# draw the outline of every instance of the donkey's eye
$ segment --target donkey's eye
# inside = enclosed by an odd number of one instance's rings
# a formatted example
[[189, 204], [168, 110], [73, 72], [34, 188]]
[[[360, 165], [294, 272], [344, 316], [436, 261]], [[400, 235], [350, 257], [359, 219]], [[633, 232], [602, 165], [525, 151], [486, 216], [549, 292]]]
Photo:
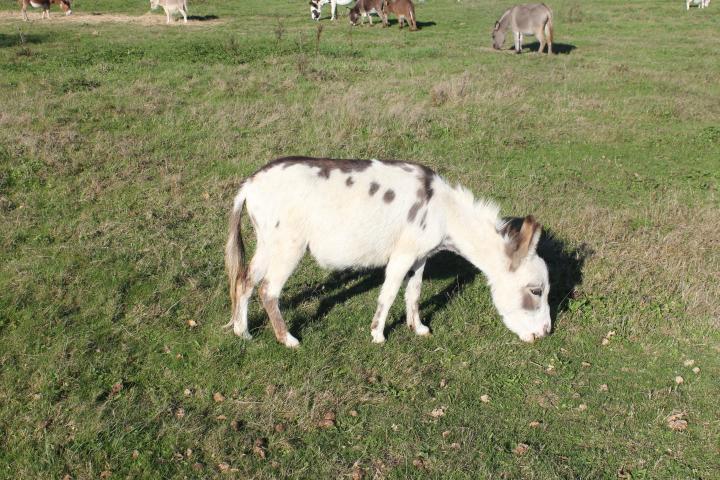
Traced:
[[538, 296], [538, 297], [542, 295], [542, 289], [538, 287], [534, 288], [531, 288], [530, 291], [534, 296]]

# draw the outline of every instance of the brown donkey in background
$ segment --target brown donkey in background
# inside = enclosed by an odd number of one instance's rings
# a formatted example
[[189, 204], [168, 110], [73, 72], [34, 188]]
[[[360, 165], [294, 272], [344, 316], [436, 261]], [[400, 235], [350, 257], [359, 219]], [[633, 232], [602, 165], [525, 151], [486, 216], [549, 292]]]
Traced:
[[409, 22], [411, 32], [417, 30], [414, 5], [411, 0], [383, 0], [383, 12], [386, 18], [389, 13], [393, 13], [397, 16], [400, 28], [403, 28], [405, 20]]

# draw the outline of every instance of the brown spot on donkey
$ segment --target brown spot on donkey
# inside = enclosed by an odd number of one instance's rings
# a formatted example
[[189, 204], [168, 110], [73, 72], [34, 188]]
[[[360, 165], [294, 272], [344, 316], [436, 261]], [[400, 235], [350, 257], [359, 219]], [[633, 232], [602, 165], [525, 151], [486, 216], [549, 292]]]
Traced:
[[387, 18], [388, 14], [391, 13], [395, 14], [398, 19], [400, 29], [402, 29], [406, 20], [409, 23], [411, 31], [415, 31], [419, 28], [417, 28], [414, 5], [411, 0], [383, 0], [383, 12], [385, 17]]

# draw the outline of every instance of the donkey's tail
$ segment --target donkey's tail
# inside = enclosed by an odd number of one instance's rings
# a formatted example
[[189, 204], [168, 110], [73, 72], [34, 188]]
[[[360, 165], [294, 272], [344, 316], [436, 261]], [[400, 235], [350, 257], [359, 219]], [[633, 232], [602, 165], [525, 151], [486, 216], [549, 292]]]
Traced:
[[549, 9], [550, 14], [547, 21], [545, 25], [544, 31], [547, 41], [551, 44], [553, 41], [553, 32], [552, 11]]
[[[232, 306], [233, 318], [235, 314], [237, 290], [236, 289], [238, 282], [244, 282], [247, 275], [247, 267], [245, 263], [245, 248], [241, 233], [241, 216], [246, 198], [245, 188], [243, 186], [235, 197], [233, 208], [230, 214], [229, 223], [229, 231], [225, 251], [225, 264], [229, 281], [230, 297]], [[231, 319], [230, 326], [233, 323]]]

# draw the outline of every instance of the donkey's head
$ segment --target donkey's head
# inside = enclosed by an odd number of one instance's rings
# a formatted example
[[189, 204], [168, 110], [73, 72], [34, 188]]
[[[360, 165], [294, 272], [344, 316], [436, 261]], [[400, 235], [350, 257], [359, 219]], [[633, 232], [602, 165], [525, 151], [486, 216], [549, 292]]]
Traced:
[[152, 9], [156, 9], [159, 5], [159, 0], [150, 0], [150, 8]]
[[497, 230], [503, 237], [505, 244], [506, 267], [490, 281], [493, 301], [506, 326], [524, 341], [531, 342], [549, 333], [551, 329], [551, 322], [548, 296], [550, 287], [548, 270], [544, 260], [535, 253], [542, 229], [532, 216], [521, 218], [504, 220]]
[[71, 5], [71, 0], [59, 0], [55, 3], [58, 3], [63, 11], [64, 11], [66, 16], [70, 15], [72, 14]]
[[319, 21], [321, 13], [321, 7], [322, 5], [321, 0], [312, 0], [308, 3], [310, 4], [311, 19], [317, 21]]
[[505, 31], [500, 29], [500, 22], [496, 22], [496, 23], [492, 32], [493, 48], [497, 50], [501, 49], [504, 43], [505, 39]]
[[349, 18], [351, 25], [355, 26], [358, 22], [361, 17], [359, 6], [356, 4], [349, 12]]

